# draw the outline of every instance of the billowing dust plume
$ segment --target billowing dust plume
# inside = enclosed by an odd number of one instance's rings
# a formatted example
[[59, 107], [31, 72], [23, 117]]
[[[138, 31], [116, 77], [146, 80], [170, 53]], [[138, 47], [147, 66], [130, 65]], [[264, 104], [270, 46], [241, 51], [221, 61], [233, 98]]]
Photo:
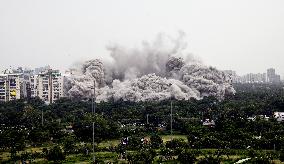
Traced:
[[191, 98], [201, 99], [205, 96], [214, 96], [219, 99], [223, 99], [226, 94], [234, 94], [235, 91], [231, 84], [231, 78], [223, 72], [211, 67], [204, 66], [200, 61], [194, 59], [193, 56], [185, 52], [187, 44], [184, 40], [184, 33], [180, 32], [178, 37], [174, 38], [161, 34], [157, 38], [153, 43], [143, 42], [142, 47], [135, 49], [128, 49], [118, 45], [114, 45], [107, 47], [110, 52], [112, 61], [103, 61], [98, 59], [86, 61], [68, 77], [66, 91], [70, 97], [85, 98], [91, 97], [93, 93], [92, 88], [96, 80], [96, 101], [116, 101], [120, 100], [129, 101], [158, 101], [173, 98], [180, 100], [187, 100]]

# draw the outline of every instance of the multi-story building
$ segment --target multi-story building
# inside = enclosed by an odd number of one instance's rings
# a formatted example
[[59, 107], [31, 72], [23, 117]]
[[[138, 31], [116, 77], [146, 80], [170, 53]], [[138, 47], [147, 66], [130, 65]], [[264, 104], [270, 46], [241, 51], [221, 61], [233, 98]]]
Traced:
[[276, 74], [275, 73], [275, 69], [274, 68], [270, 68], [268, 69], [267, 70], [267, 81], [272, 83], [274, 80]]
[[8, 99], [9, 101], [19, 99], [21, 98], [21, 89], [20, 91], [21, 87], [20, 78], [21, 74], [8, 74], [8, 97], [9, 97]]
[[267, 78], [269, 79], [274, 77], [275, 75], [275, 69], [274, 68], [271, 68], [267, 69]]
[[21, 84], [20, 80], [21, 74], [16, 74], [4, 72], [4, 74], [1, 74], [0, 77], [0, 101], [9, 101], [19, 99], [21, 98]]
[[250, 73], [244, 76], [244, 82], [247, 83], [265, 83], [266, 81], [266, 75], [264, 72], [263, 74], [259, 73], [255, 74], [254, 73]]
[[7, 101], [7, 81], [8, 83], [7, 77], [6, 75], [2, 75], [1, 73], [0, 78], [0, 101], [5, 101], [3, 102]]
[[[0, 101], [8, 101], [23, 98], [38, 97], [47, 103], [52, 103], [60, 98], [64, 96], [63, 89], [63, 77], [60, 73], [59, 70], [45, 69], [41, 72], [37, 74], [34, 73], [34, 71], [28, 70], [23, 71], [23, 69], [19, 68], [15, 70], [9, 69], [3, 71], [3, 74], [0, 74]], [[47, 67], [42, 67], [45, 68]]]
[[281, 82], [281, 79], [279, 74], [278, 76], [275, 72], [275, 69], [271, 68], [267, 70], [267, 73], [252, 73], [246, 74], [242, 76], [238, 76], [234, 71], [229, 70], [224, 72], [232, 76], [232, 82], [235, 83], [271, 83], [276, 84]]
[[233, 79], [233, 83], [266, 83], [266, 73], [261, 73], [253, 74], [255, 73], [251, 73], [241, 76], [234, 75], [236, 76]]
[[224, 72], [231, 77], [231, 82], [233, 82], [233, 83], [237, 80], [237, 76], [236, 71], [230, 70], [226, 70], [222, 71]]
[[39, 74], [43, 72], [47, 71], [51, 69], [51, 67], [49, 65], [47, 66], [36, 68], [34, 70], [34, 74]]
[[280, 83], [281, 82], [281, 78], [280, 75], [275, 75], [275, 81], [276, 83]]
[[40, 98], [47, 103], [52, 103], [62, 97], [63, 97], [63, 78], [60, 73], [59, 70], [53, 70], [49, 69], [36, 75], [31, 76], [30, 80], [31, 92], [31, 96], [34, 97], [38, 97]]
[[267, 69], [267, 82], [272, 83], [280, 83], [281, 82], [280, 77], [280, 75], [278, 75], [275, 73], [275, 69], [274, 68], [271, 68]]
[[29, 80], [30, 90], [30, 97], [36, 97], [37, 96], [37, 92], [36, 88], [37, 84], [37, 75], [31, 75]]

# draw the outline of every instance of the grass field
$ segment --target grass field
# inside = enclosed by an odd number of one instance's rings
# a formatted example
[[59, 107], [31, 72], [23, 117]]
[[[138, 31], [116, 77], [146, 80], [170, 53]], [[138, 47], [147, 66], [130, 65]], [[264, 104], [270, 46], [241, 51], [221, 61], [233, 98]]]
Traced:
[[[95, 153], [96, 159], [102, 163], [128, 163], [128, 161], [120, 159], [119, 155], [115, 152], [108, 152], [107, 149], [102, 149], [102, 152], [97, 152]], [[62, 163], [90, 163], [92, 160], [92, 155], [88, 156], [84, 156], [83, 154], [73, 154], [67, 156], [65, 161]], [[227, 155], [222, 155], [222, 163], [233, 163], [241, 159], [246, 158], [244, 157], [246, 156], [239, 152], [243, 150], [234, 150], [232, 151], [236, 151], [236, 155], [232, 155], [226, 156]], [[120, 142], [119, 138], [114, 140], [110, 140], [99, 143], [98, 147], [101, 148], [106, 148], [113, 147], [117, 146]], [[182, 139], [186, 141], [187, 141], [187, 136], [185, 135], [161, 135], [161, 137], [164, 143], [173, 139]], [[10, 157], [10, 153], [8, 152], [0, 152], [0, 163], [9, 159]], [[26, 152], [42, 152], [43, 147], [30, 147], [25, 149]], [[214, 149], [203, 149], [199, 151], [201, 151], [206, 154], [214, 154], [212, 153], [218, 150]], [[176, 161], [175, 160], [163, 161], [162, 162], [158, 160], [159, 156], [157, 156], [154, 163], [176, 163]], [[33, 163], [47, 163], [49, 162], [42, 158], [41, 159], [39, 158], [35, 160], [34, 159]], [[274, 163], [278, 164], [282, 163], [278, 160], [273, 160]], [[197, 159], [200, 159], [204, 157], [204, 155], [200, 155]], [[25, 151], [22, 151], [17, 154], [19, 154]], [[147, 136], [148, 139], [151, 136]], [[267, 152], [269, 151], [264, 151]], [[173, 157], [176, 158], [178, 157]]]
[[10, 153], [8, 152], [0, 152], [0, 161], [4, 160], [8, 160], [10, 156]]
[[161, 137], [164, 143], [173, 139], [182, 139], [186, 141], [187, 141], [187, 136], [185, 135], [171, 135], [173, 136], [169, 135], [162, 135]]
[[[101, 148], [115, 147], [116, 146], [120, 143], [120, 140], [118, 139], [114, 139], [116, 140], [112, 140], [104, 141], [98, 144], [98, 147]], [[164, 143], [171, 140], [172, 139], [176, 139], [180, 138], [185, 140], [185, 141], [187, 140], [186, 135], [162, 135], [161, 137]], [[25, 149], [26, 152], [42, 152], [42, 149], [45, 147], [30, 147]], [[80, 155], [78, 156], [70, 155], [72, 156], [68, 156], [67, 161], [69, 160], [73, 162], [77, 159], [77, 160], [88, 161], [88, 159], [82, 159]], [[0, 152], [0, 159], [3, 160], [8, 160], [10, 157], [10, 153], [8, 152]], [[110, 157], [106, 158], [108, 154], [109, 155], [106, 151], [105, 153], [104, 151], [105, 155], [100, 152], [100, 153], [96, 155], [102, 158], [111, 159], [109, 158]], [[22, 150], [19, 154], [23, 152]], [[150, 138], [150, 136], [146, 137], [149, 138]], [[39, 161], [41, 161], [40, 158]]]
[[[24, 152], [34, 153], [35, 152], [41, 153], [44, 147], [30, 147], [28, 148], [27, 148], [23, 151], [18, 152], [18, 154], [20, 154]], [[3, 160], [8, 160], [10, 157], [10, 153], [8, 152], [0, 152], [0, 161]]]
[[[187, 141], [187, 136], [185, 135], [161, 135], [161, 137], [164, 143], [171, 140], [172, 139], [185, 139], [183, 140]], [[101, 148], [108, 147], [117, 146], [120, 142], [120, 140], [116, 139], [117, 140], [112, 140], [104, 141], [100, 143], [99, 143], [98, 147]], [[150, 138], [150, 136], [145, 137], [148, 138]]]
[[104, 141], [98, 144], [99, 149], [100, 148], [109, 147], [117, 146], [120, 142], [120, 140], [110, 140], [108, 141]]

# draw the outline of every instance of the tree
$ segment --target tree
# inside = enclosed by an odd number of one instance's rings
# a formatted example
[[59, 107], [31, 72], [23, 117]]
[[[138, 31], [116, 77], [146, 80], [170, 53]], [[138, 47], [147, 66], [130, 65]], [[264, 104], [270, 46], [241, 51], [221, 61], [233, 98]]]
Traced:
[[66, 136], [62, 139], [63, 145], [63, 149], [66, 154], [68, 154], [76, 152], [76, 147], [75, 142], [76, 144], [75, 135], [70, 134]]
[[141, 140], [142, 138], [138, 136], [131, 136], [130, 138], [129, 136], [129, 141], [127, 147], [129, 148], [127, 149], [134, 150], [141, 149], [143, 146], [143, 142]]
[[52, 139], [56, 142], [58, 141], [65, 136], [65, 133], [61, 130], [63, 129], [63, 125], [60, 123], [60, 119], [57, 120], [46, 124], [44, 128], [45, 128], [49, 131], [47, 132], [49, 135], [50, 139]]
[[162, 139], [159, 135], [155, 134], [151, 136], [150, 139], [151, 147], [155, 149], [160, 147], [162, 145], [163, 141]]
[[20, 157], [19, 157], [22, 162], [23, 163], [27, 161], [31, 162], [33, 162], [31, 161], [35, 159], [35, 155], [33, 155], [33, 154], [28, 152], [25, 152], [21, 154]]
[[62, 151], [62, 149], [58, 146], [54, 146], [54, 147], [50, 149], [47, 155], [47, 160], [52, 161], [56, 162], [54, 163], [59, 163], [63, 160], [65, 160], [65, 155]]
[[30, 131], [29, 136], [30, 137], [28, 137], [31, 142], [36, 145], [39, 145], [44, 143], [48, 141], [49, 141], [49, 131], [41, 127], [36, 127]]
[[284, 150], [282, 149], [281, 148], [279, 159], [281, 162], [284, 162]]
[[250, 164], [270, 164], [270, 162], [269, 158], [265, 157], [255, 157], [257, 158], [253, 158], [247, 162], [245, 163]]
[[12, 129], [4, 130], [4, 132], [2, 134], [3, 138], [1, 138], [2, 141], [4, 145], [3, 146], [3, 147], [8, 148], [10, 148], [11, 157], [13, 160], [16, 156], [16, 153], [19, 151], [23, 150], [25, 147], [25, 138], [26, 134], [25, 131], [20, 128], [10, 128]]
[[174, 155], [174, 151], [172, 149], [166, 148], [162, 148], [160, 152], [161, 155], [167, 160], [173, 159], [172, 158]]
[[166, 147], [171, 149], [184, 148], [185, 148], [187, 144], [186, 143], [183, 139], [174, 139], [170, 141], [167, 141], [166, 143]]
[[118, 128], [115, 123], [112, 122], [108, 120], [102, 116], [98, 115], [93, 116], [92, 114], [85, 114], [85, 115], [80, 118], [80, 119], [76, 121], [73, 127], [75, 135], [79, 139], [83, 141], [92, 141], [92, 132], [93, 128], [92, 126], [94, 121], [94, 125], [95, 140], [98, 144], [100, 142], [103, 140], [117, 137], [118, 136], [117, 131], [118, 133]]
[[147, 163], [152, 163], [152, 162], [154, 159], [156, 155], [156, 154], [155, 150], [151, 149], [143, 149], [145, 150], [141, 150], [141, 153], [140, 151], [142, 159], [144, 159], [144, 162]]
[[152, 163], [152, 162], [154, 159], [156, 155], [156, 154], [155, 150], [151, 149], [143, 149], [137, 152], [134, 152], [127, 155], [127, 158], [130, 163], [148, 163], [146, 164]]
[[212, 155], [208, 155], [210, 156], [205, 156], [205, 158], [204, 158], [199, 161], [198, 160], [198, 164], [220, 164], [221, 161], [219, 157], [215, 157]]
[[183, 164], [193, 164], [196, 160], [196, 158], [193, 152], [187, 149], [185, 150], [183, 150], [178, 156], [178, 161], [179, 161]]

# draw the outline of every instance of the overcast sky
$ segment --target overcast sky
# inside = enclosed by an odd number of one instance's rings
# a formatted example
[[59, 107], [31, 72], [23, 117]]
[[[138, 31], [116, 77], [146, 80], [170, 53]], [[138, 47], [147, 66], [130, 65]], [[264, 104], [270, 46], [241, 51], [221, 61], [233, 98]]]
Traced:
[[110, 42], [116, 42], [127, 47], [134, 47], [144, 40], [153, 40], [157, 34], [161, 32], [175, 36], [179, 29], [186, 33], [190, 52], [202, 59], [204, 63], [214, 66], [220, 69], [229, 69], [236, 70], [239, 75], [250, 72], [265, 72], [267, 68], [273, 67], [284, 77], [284, 0], [0, 0], [0, 70], [9, 67], [23, 66], [32, 68], [47, 65], [63, 70], [68, 68], [73, 62], [109, 55], [105, 48]]

